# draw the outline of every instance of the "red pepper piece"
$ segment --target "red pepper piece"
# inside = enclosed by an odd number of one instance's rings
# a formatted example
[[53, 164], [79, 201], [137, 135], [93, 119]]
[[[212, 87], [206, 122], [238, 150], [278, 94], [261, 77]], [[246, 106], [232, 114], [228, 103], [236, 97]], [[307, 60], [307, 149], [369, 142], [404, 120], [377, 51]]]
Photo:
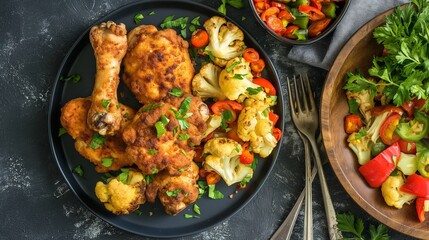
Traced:
[[363, 165], [358, 169], [365, 179], [370, 186], [376, 188], [380, 187], [383, 183], [395, 169], [395, 157], [398, 161], [401, 154], [399, 146], [397, 142], [395, 143], [383, 151], [378, 155], [374, 158]]
[[400, 190], [407, 193], [415, 195], [419, 197], [428, 197], [429, 195], [429, 179], [417, 174], [413, 174], [409, 176], [408, 177], [404, 185], [401, 186]]

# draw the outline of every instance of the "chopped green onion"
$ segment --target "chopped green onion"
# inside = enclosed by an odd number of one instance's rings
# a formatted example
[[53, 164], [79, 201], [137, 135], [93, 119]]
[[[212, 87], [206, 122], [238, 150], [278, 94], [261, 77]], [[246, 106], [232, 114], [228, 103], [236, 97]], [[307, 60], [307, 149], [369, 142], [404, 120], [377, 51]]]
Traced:
[[74, 74], [66, 77], [61, 76], [60, 79], [62, 81], [66, 82], [70, 81], [75, 84], [76, 83], [77, 83], [81, 80], [81, 76], [78, 74]]
[[157, 153], [159, 151], [155, 149], [149, 149], [148, 152], [149, 155], [153, 155]]
[[73, 170], [73, 173], [75, 173], [79, 175], [81, 177], [83, 177], [84, 173], [83, 169], [82, 169], [81, 165], [76, 166]]
[[245, 90], [251, 95], [255, 95], [264, 90], [263, 89], [262, 87], [252, 88], [249, 87]]
[[193, 211], [199, 215], [200, 215], [200, 209], [198, 205], [196, 204], [194, 204], [193, 209]]
[[107, 167], [109, 167], [113, 164], [114, 158], [110, 157], [111, 158], [103, 158], [101, 159], [102, 163], [102, 166]]
[[163, 103], [154, 103], [156, 104], [152, 104], [142, 108], [141, 111], [144, 112], [149, 111], [156, 108], [163, 106]]
[[93, 137], [89, 145], [92, 149], [97, 149], [102, 146], [104, 146], [105, 137], [97, 133], [95, 133], [94, 132]]
[[58, 136], [61, 136], [67, 133], [67, 131], [63, 128], [59, 128], [59, 131]]
[[166, 132], [165, 125], [162, 123], [164, 122], [158, 121], [155, 124], [155, 126], [157, 134], [157, 138], [159, 138]]
[[141, 22], [144, 18], [144, 15], [140, 13], [137, 13], [134, 17], [134, 22], [137, 24]]
[[110, 104], [110, 99], [102, 99], [101, 102], [103, 108], [108, 109], [108, 108]]
[[175, 87], [168, 93], [173, 96], [180, 97], [183, 95], [184, 91], [181, 89]]
[[191, 218], [200, 218], [200, 217], [195, 215], [189, 214], [184, 214], [184, 217], [188, 219]]
[[166, 191], [166, 195], [170, 197], [177, 197], [181, 190], [182, 189], [177, 189], [173, 191]]
[[181, 133], [181, 135], [180, 133], [178, 138], [180, 141], [189, 139], [190, 138], [189, 134], [187, 134]]
[[209, 190], [208, 195], [209, 198], [214, 199], [223, 199], [224, 195], [219, 191], [215, 189], [215, 184], [211, 184], [209, 185], [208, 186]]
[[129, 169], [125, 168], [121, 168], [121, 173], [119, 174], [117, 178], [118, 180], [119, 181], [125, 184], [129, 183], [128, 182], [129, 174]]

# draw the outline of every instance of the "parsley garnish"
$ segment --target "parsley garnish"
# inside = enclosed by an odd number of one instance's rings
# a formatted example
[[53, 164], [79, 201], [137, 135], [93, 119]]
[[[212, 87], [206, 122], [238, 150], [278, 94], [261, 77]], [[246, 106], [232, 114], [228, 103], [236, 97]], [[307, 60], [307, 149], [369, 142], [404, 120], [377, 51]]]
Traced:
[[175, 116], [178, 121], [179, 125], [182, 130], [186, 130], [189, 128], [189, 124], [186, 119], [192, 116], [192, 112], [186, 112], [189, 111], [191, 102], [191, 98], [190, 96], [186, 96], [178, 110], [176, 110], [172, 108], [169, 109], [174, 112]]
[[109, 167], [113, 164], [114, 158], [110, 157], [111, 158], [103, 158], [101, 159], [102, 163], [102, 166], [107, 167]]
[[129, 169], [127, 168], [121, 168], [121, 172], [117, 177], [118, 181], [122, 182], [122, 183], [126, 184], [128, 183], [129, 173]]
[[149, 175], [145, 175], [144, 177], [146, 184], [147, 185], [151, 183], [151, 181], [152, 183], [154, 179], [156, 175], [157, 174], [147, 174]]
[[236, 61], [231, 64], [227, 69], [226, 67], [226, 72], [228, 72], [228, 73], [232, 71], [235, 67], [241, 63], [241, 60], [237, 61]]
[[141, 13], [137, 13], [134, 17], [134, 22], [137, 24], [141, 22], [144, 18], [144, 15]]
[[184, 214], [184, 217], [188, 219], [191, 218], [200, 218], [200, 217], [195, 215], [189, 214]]
[[241, 8], [243, 7], [243, 3], [242, 0], [222, 0], [222, 4], [218, 7], [218, 11], [224, 15], [226, 15], [226, 6], [227, 4], [232, 6], [233, 7], [237, 8]]
[[208, 187], [207, 182], [203, 181], [198, 181], [197, 184], [198, 184], [199, 194], [198, 199], [200, 199], [205, 192]]
[[178, 139], [182, 141], [182, 140], [186, 140], [190, 138], [189, 134], [187, 134], [181, 133], [180, 135], [179, 133]]
[[247, 90], [246, 91], [251, 95], [255, 95], [264, 90], [263, 89], [262, 87], [253, 88], [249, 87], [245, 89]]
[[174, 18], [174, 16], [168, 16], [168, 17], [164, 19], [162, 23], [160, 25], [161, 28], [169, 28], [180, 27], [180, 32], [183, 38], [187, 38], [186, 29], [189, 17], [181, 17], [175, 20], [173, 20]]
[[67, 82], [69, 81], [75, 84], [76, 83], [77, 83], [81, 80], [81, 76], [78, 74], [74, 74], [66, 77], [61, 76], [60, 79], [62, 81]]
[[94, 132], [93, 137], [89, 145], [92, 149], [97, 149], [102, 146], [104, 146], [105, 137], [97, 133], [95, 133]]
[[[368, 239], [363, 235], [364, 225], [363, 220], [359, 218], [355, 219], [354, 215], [350, 213], [344, 213], [342, 214], [337, 214], [338, 228], [343, 234], [346, 233], [351, 234], [356, 238], [343, 238], [346, 239], [362, 239], [360, 240]], [[385, 240], [389, 239], [388, 229], [384, 224], [380, 224], [376, 227], [371, 224], [369, 228], [370, 240]]]
[[101, 102], [103, 108], [108, 109], [108, 108], [110, 104], [110, 99], [102, 99]]
[[73, 173], [75, 173], [79, 175], [81, 177], [85, 176], [84, 175], [84, 172], [81, 166], [82, 165], [78, 165], [73, 169]]
[[200, 215], [200, 209], [198, 205], [196, 204], [194, 204], [193, 209], [193, 211], [199, 215]]
[[177, 189], [173, 191], [166, 191], [166, 195], [170, 197], [177, 197], [181, 190], [182, 189]]
[[67, 133], [67, 131], [63, 128], [59, 128], [59, 131], [58, 136], [61, 136]]
[[159, 151], [155, 149], [149, 149], [148, 152], [149, 155], [153, 155], [157, 153]]
[[178, 97], [181, 97], [183, 94], [184, 93], [183, 90], [182, 90], [178, 88], [174, 87], [169, 93], [170, 95]]
[[163, 103], [154, 103], [156, 104], [151, 104], [142, 108], [141, 111], [144, 112], [149, 111], [156, 108], [163, 106]]
[[208, 189], [209, 189], [208, 193], [208, 197], [212, 199], [223, 199], [224, 195], [219, 191], [215, 189], [216, 185], [214, 184], [210, 184], [209, 186], [208, 184]]
[[231, 111], [230, 110], [226, 110], [222, 112], [221, 117], [221, 129], [226, 129], [228, 125], [227, 122], [233, 119], [233, 115]]
[[150, 11], [148, 15], [150, 15], [150, 16], [155, 14], [155, 11], [151, 11], [151, 13]]

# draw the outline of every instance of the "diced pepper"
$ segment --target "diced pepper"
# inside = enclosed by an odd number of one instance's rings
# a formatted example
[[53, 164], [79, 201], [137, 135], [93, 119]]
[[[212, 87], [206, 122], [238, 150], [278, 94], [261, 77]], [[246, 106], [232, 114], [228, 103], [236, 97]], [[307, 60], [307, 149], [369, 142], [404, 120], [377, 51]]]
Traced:
[[399, 136], [395, 134], [395, 130], [397, 125], [398, 125], [401, 118], [401, 114], [394, 112], [392, 112], [386, 119], [382, 124], [380, 128], [380, 137], [383, 142], [387, 145], [390, 145], [399, 140]]
[[361, 117], [357, 114], [350, 114], [345, 117], [344, 124], [345, 131], [347, 134], [351, 134], [360, 130], [363, 125], [363, 123]]
[[429, 195], [429, 179], [417, 174], [412, 174], [407, 177], [405, 184], [401, 186], [400, 190], [407, 193], [414, 195], [418, 197], [428, 197]]
[[423, 177], [428, 178], [429, 178], [429, 149], [428, 149], [421, 152], [418, 154], [417, 169], [418, 171]]
[[310, 6], [299, 6], [298, 9], [301, 12], [307, 14], [310, 20], [313, 21], [317, 21], [325, 18], [325, 14], [321, 11], [314, 7]]
[[383, 183], [395, 169], [395, 161], [399, 159], [400, 155], [399, 144], [395, 143], [389, 147], [382, 152], [374, 158], [358, 168], [359, 171], [363, 176], [367, 182], [370, 186], [376, 188], [380, 187]]
[[308, 27], [309, 20], [310, 20], [308, 16], [296, 16], [295, 20], [293, 22], [294, 25], [298, 26], [298, 27], [303, 29], [307, 29]]
[[323, 3], [321, 11], [325, 14], [325, 16], [332, 19], [336, 18], [336, 12], [337, 6], [336, 4], [332, 2], [327, 2], [329, 3]]
[[251, 143], [247, 142], [242, 145], [242, 154], [240, 156], [240, 163], [245, 164], [251, 164], [253, 162], [254, 158], [254, 154], [251, 150], [250, 152], [250, 144]]
[[420, 140], [429, 134], [429, 117], [424, 113], [418, 110], [414, 110], [414, 119], [408, 122], [403, 123], [399, 123], [395, 131], [395, 132], [398, 136], [404, 140], [409, 141], [415, 142]]
[[422, 197], [418, 197], [415, 201], [416, 206], [416, 210], [418, 218], [420, 222], [424, 222], [425, 220], [425, 213], [429, 211], [429, 198]]

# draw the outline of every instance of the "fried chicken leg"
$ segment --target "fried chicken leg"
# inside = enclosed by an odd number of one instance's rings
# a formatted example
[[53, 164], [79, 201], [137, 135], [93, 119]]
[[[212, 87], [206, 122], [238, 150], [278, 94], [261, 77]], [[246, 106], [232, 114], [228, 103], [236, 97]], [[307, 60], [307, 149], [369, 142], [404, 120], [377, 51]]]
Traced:
[[90, 33], [90, 41], [93, 48], [96, 61], [96, 71], [95, 82], [92, 94], [92, 103], [88, 113], [87, 120], [89, 128], [97, 132], [101, 135], [114, 135], [116, 131], [120, 128], [121, 115], [118, 106], [117, 89], [119, 82], [119, 73], [122, 60], [127, 50], [127, 31], [124, 24], [117, 24], [109, 20], [91, 28]]
[[[71, 100], [64, 105], [61, 110], [61, 116], [60, 120], [63, 127], [67, 132], [75, 141], [75, 148], [77, 152], [94, 164], [97, 172], [107, 172], [113, 170], [117, 170], [125, 166], [129, 166], [133, 164], [125, 152], [126, 146], [120, 133], [114, 136], [97, 136], [94, 131], [88, 128], [86, 121], [87, 116], [91, 103], [91, 98], [77, 98]], [[134, 110], [122, 104], [119, 109], [121, 118], [122, 118], [119, 133], [128, 124], [135, 114]], [[111, 159], [111, 165], [107, 164], [103, 164], [103, 159]], [[95, 138], [98, 138], [98, 145], [91, 144]]]

